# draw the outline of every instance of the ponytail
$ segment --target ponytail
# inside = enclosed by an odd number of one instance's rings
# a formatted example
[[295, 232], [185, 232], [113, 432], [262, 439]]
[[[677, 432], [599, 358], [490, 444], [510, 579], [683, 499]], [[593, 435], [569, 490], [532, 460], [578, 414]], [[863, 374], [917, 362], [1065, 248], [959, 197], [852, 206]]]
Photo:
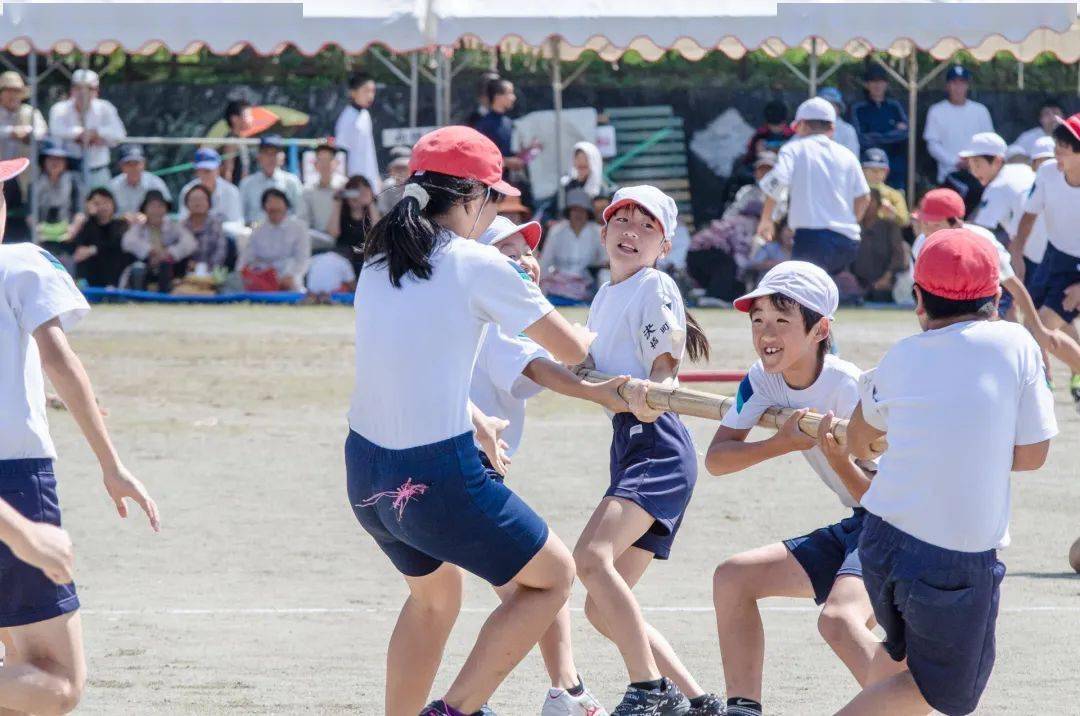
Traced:
[[[431, 256], [438, 246], [443, 229], [434, 218], [445, 214], [457, 204], [463, 204], [483, 194], [487, 187], [479, 181], [429, 171], [411, 175], [405, 186], [416, 184], [424, 191], [409, 191], [370, 229], [362, 247], [356, 247], [358, 252], [362, 251], [365, 264], [369, 262], [374, 266], [387, 266], [391, 284], [400, 289], [402, 278], [410, 273], [420, 280], [430, 279], [432, 272]], [[496, 201], [498, 197], [492, 192], [491, 200]], [[425, 202], [420, 199], [426, 193]]]
[[685, 312], [687, 327], [686, 344], [687, 354], [691, 362], [708, 361], [710, 356], [710, 345], [706, 335], [702, 327], [690, 312]]

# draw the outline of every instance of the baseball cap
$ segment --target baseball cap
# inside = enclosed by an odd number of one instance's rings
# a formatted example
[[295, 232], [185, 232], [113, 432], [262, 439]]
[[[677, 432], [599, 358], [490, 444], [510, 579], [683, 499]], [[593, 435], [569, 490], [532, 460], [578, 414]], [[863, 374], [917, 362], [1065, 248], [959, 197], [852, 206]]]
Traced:
[[963, 158], [977, 156], [997, 156], [1002, 157], [1006, 156], [1007, 150], [1007, 145], [1004, 139], [999, 135], [993, 132], [980, 132], [972, 136], [967, 145], [958, 155]]
[[969, 82], [971, 81], [971, 73], [968, 69], [961, 65], [957, 64], [949, 68], [946, 73], [946, 82], [957, 80]]
[[280, 150], [285, 148], [285, 144], [281, 136], [277, 135], [267, 135], [260, 138], [259, 143], [259, 148], [272, 148]]
[[121, 146], [118, 163], [123, 164], [129, 161], [145, 161], [145, 156], [141, 146], [136, 144], [130, 144]]
[[678, 209], [674, 199], [652, 185], [638, 185], [621, 188], [615, 192], [611, 202], [604, 210], [603, 217], [605, 225], [618, 209], [634, 203], [651, 215], [660, 223], [666, 239], [674, 238], [677, 223]]
[[839, 291], [833, 279], [821, 268], [814, 264], [805, 261], [789, 260], [776, 265], [763, 276], [754, 290], [736, 299], [734, 305], [738, 311], [749, 312], [755, 299], [764, 296], [780, 294], [815, 312], [832, 320], [839, 304]]
[[1058, 117], [1056, 120], [1058, 124], [1063, 126], [1080, 142], [1080, 113], [1076, 113], [1067, 118]]
[[826, 100], [835, 105], [840, 105], [840, 112], [846, 106], [842, 94], [838, 88], [831, 86], [827, 86], [819, 89], [817, 96]]
[[68, 158], [69, 154], [59, 142], [48, 140], [46, 140], [41, 143], [39, 150], [39, 155], [47, 157], [59, 157]]
[[1039, 138], [1034, 142], [1033, 149], [1031, 156], [1031, 160], [1040, 159], [1053, 158], [1055, 155], [1055, 142], [1052, 136], [1044, 136]]
[[924, 195], [917, 211], [913, 213], [913, 218], [920, 221], [929, 222], [935, 222], [944, 221], [950, 218], [961, 219], [966, 215], [966, 208], [962, 198], [954, 189], [940, 188], [929, 191]]
[[100, 83], [99, 75], [95, 71], [87, 69], [78, 69], [72, 74], [71, 85], [83, 85], [91, 87], [98, 87]]
[[1022, 157], [1030, 159], [1027, 149], [1019, 143], [1015, 143], [1008, 146], [1005, 153], [1005, 158]]
[[520, 232], [531, 249], [535, 249], [540, 243], [542, 231], [541, 225], [536, 221], [532, 221], [519, 225], [504, 216], [496, 216], [488, 228], [477, 240], [483, 244], [492, 245], [515, 234]]
[[876, 147], [866, 149], [863, 154], [862, 166], [868, 168], [889, 168], [890, 166], [887, 153], [881, 148]]
[[802, 121], [822, 121], [832, 123], [836, 123], [836, 109], [829, 101], [821, 97], [814, 97], [803, 102], [798, 108], [794, 120], [795, 124]]
[[997, 252], [989, 241], [965, 228], [939, 230], [928, 238], [915, 262], [914, 281], [919, 287], [937, 296], [956, 301], [972, 300], [994, 296], [998, 292], [999, 280], [999, 262]]
[[215, 170], [219, 168], [222, 162], [220, 155], [214, 148], [201, 148], [195, 151], [195, 158], [194, 165], [195, 169], [210, 169]]
[[409, 164], [410, 171], [414, 173], [433, 171], [456, 177], [475, 180], [506, 196], [520, 196], [521, 191], [503, 180], [503, 158], [499, 150], [491, 140], [472, 128], [459, 125], [453, 125], [437, 129], [422, 136], [414, 146]]
[[864, 81], [888, 80], [888, 75], [886, 70], [882, 66], [875, 62], [869, 62], [866, 67], [863, 77]]
[[0, 182], [7, 181], [17, 176], [25, 170], [29, 164], [29, 159], [25, 157], [18, 157], [12, 159], [0, 161]]

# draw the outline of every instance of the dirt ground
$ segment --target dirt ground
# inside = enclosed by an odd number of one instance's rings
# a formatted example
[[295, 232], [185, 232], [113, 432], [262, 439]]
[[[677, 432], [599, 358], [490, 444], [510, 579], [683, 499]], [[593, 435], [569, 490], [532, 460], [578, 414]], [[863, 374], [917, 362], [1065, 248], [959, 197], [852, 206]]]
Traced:
[[[404, 593], [402, 582], [355, 521], [345, 497], [342, 447], [346, 432], [345, 413], [352, 382], [352, 316], [347, 308], [106, 306], [97, 308], [72, 337], [110, 413], [108, 423], [128, 465], [147, 483], [163, 511], [163, 532], [153, 536], [143, 519], [118, 520], [105, 496], [92, 458], [67, 414], [52, 414], [65, 523], [76, 542], [90, 681], [81, 714], [381, 714], [384, 648]], [[1010, 714], [1021, 704], [1038, 704], [1040, 713], [1080, 713], [1080, 580], [1067, 566], [1068, 547], [1080, 535], [1078, 449], [1079, 422], [1058, 369], [1055, 393], [1061, 432], [1044, 470], [1016, 478], [1012, 535], [998, 636], [998, 662], [979, 713]], [[665, 633], [706, 688], [724, 689], [709, 594], [712, 568], [729, 554], [803, 533], [844, 515], [841, 506], [797, 455], [726, 478], [702, 477], [670, 562], [653, 566], [636, 591], [649, 619]], [[510, 482], [571, 546], [606, 486], [610, 428], [599, 408], [544, 394], [533, 401], [523, 447], [515, 460]], [[774, 714], [829, 714], [853, 696], [857, 687], [818, 635], [812, 603], [779, 599], [765, 602], [767, 642], [764, 704]], [[843, 312], [835, 326], [841, 354], [868, 368], [894, 340], [917, 330], [909, 312]], [[613, 708], [627, 681], [617, 651], [593, 631], [578, 609], [574, 635], [580, 672], [606, 704]], [[495, 600], [489, 587], [473, 578], [435, 690], [446, 688]], [[712, 367], [746, 368], [753, 359], [746, 319], [733, 312], [701, 311], [715, 352]], [[548, 683], [535, 651], [506, 681], [491, 703], [504, 716], [537, 714]], [[688, 418], [700, 452], [708, 445], [713, 425]], [[580, 608], [585, 594], [578, 585], [571, 603]]]

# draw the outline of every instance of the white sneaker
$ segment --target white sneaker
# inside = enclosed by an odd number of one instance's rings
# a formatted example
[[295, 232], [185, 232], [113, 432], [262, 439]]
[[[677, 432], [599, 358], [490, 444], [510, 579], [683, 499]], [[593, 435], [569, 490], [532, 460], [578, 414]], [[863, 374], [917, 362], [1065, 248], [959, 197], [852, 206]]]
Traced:
[[587, 688], [578, 696], [572, 696], [564, 689], [551, 688], [547, 693], [541, 712], [541, 716], [609, 716], [609, 714]]

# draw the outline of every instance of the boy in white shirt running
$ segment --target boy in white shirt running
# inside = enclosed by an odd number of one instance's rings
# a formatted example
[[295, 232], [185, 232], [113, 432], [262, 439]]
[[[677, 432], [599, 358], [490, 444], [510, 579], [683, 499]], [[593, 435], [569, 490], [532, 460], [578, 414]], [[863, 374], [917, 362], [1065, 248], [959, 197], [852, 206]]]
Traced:
[[866, 688], [838, 714], [926, 714], [933, 710], [952, 716], [974, 712], [990, 675], [995, 657], [995, 627], [1004, 568], [996, 552], [1009, 544], [1010, 472], [1036, 470], [1043, 465], [1057, 427], [1039, 347], [1021, 325], [993, 319], [1000, 294], [997, 256], [992, 245], [965, 228], [938, 231], [928, 239], [915, 264], [916, 315], [924, 332], [901, 340], [888, 351], [877, 368], [864, 374], [860, 382], [860, 401], [849, 424], [848, 439], [852, 454], [869, 458], [871, 442], [887, 434], [888, 447], [862, 503], [867, 512], [859, 545], [864, 580], [878, 624], [885, 630], [884, 650], [894, 661], [905, 664], [903, 670]]

